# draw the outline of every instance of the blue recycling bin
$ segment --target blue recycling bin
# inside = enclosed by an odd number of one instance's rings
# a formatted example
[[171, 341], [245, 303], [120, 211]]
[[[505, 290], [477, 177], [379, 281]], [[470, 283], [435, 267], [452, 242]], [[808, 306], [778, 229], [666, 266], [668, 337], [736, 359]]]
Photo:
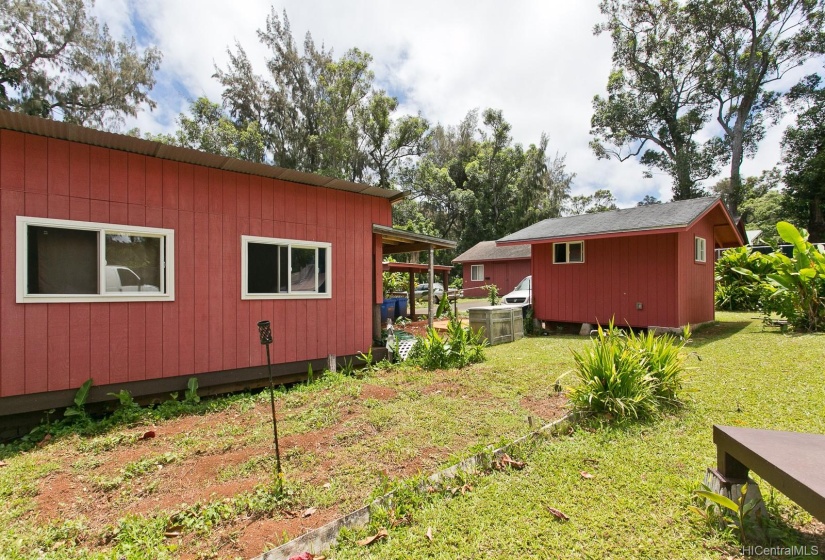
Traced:
[[386, 323], [388, 319], [395, 320], [395, 311], [396, 303], [394, 299], [386, 299], [381, 305], [381, 318], [382, 324]]
[[403, 317], [407, 317], [408, 298], [404, 297], [395, 298], [395, 318]]

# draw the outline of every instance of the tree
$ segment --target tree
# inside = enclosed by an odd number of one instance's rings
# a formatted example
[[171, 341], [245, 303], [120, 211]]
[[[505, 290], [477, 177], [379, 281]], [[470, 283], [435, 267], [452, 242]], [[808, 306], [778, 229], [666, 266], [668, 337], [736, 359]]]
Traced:
[[[775, 225], [780, 221], [796, 221], [787, 210], [786, 195], [780, 191], [782, 177], [780, 171], [775, 168], [764, 172], [759, 176], [749, 176], [742, 182], [741, 201], [738, 207], [748, 229], [758, 229], [762, 231], [759, 239], [770, 244], [774, 244], [780, 241]], [[730, 178], [723, 178], [712, 189], [727, 205], [730, 194]]]
[[161, 52], [153, 47], [139, 52], [133, 39], [119, 42], [112, 39], [106, 26], [100, 26], [94, 17], [87, 14], [89, 4], [84, 0], [1, 0], [0, 6], [0, 33], [4, 37], [0, 50], [0, 107], [7, 109], [92, 127], [115, 128], [122, 124], [125, 116], [135, 116], [142, 104], [154, 109], [156, 103], [148, 97], [154, 83], [154, 74], [161, 61]]
[[822, 78], [817, 75], [810, 75], [792, 88], [788, 95], [788, 99], [798, 110], [795, 126], [789, 126], [782, 139], [783, 162], [786, 166], [785, 180], [788, 208], [800, 223], [807, 224], [811, 242], [825, 242], [825, 220], [823, 216], [823, 204], [825, 204], [825, 119], [825, 88], [821, 87]]
[[190, 114], [181, 114], [178, 118], [179, 129], [173, 134], [147, 135], [147, 139], [199, 150], [224, 156], [242, 159], [261, 163], [265, 163], [265, 150], [263, 137], [256, 121], [240, 125], [234, 122], [223, 112], [221, 106], [202, 96], [190, 105]]
[[500, 111], [489, 109], [482, 113], [480, 124], [478, 111], [470, 111], [458, 126], [446, 127], [438, 123], [429, 135], [429, 149], [416, 163], [405, 166], [401, 175], [402, 188], [408, 192], [425, 218], [432, 222], [441, 236], [458, 241], [458, 251], [465, 250], [479, 241], [496, 239], [545, 218], [559, 215], [562, 202], [569, 191], [573, 176], [565, 170], [563, 156], [548, 157], [549, 139], [543, 134], [538, 144], [531, 144], [526, 148], [512, 141], [509, 125]]
[[373, 87], [374, 76], [370, 68], [372, 56], [357, 49], [351, 49], [337, 59], [331, 50], [316, 46], [308, 32], [300, 50], [294, 39], [286, 12], [280, 17], [273, 9], [257, 37], [271, 52], [266, 62], [267, 76], [257, 75], [243, 47], [238, 43], [230, 54], [227, 69], [216, 68], [215, 76], [224, 87], [222, 98], [231, 119], [239, 126], [257, 122], [266, 150], [266, 159], [280, 166], [360, 182], [371, 182], [384, 187], [391, 187], [403, 162], [420, 155], [426, 146], [427, 121], [419, 116], [407, 116], [397, 120], [392, 119], [399, 102]]
[[609, 189], [598, 189], [591, 195], [577, 195], [569, 198], [565, 207], [565, 215], [571, 215], [590, 214], [614, 210], [618, 209], [615, 197]]
[[654, 196], [650, 195], [646, 195], [643, 199], [637, 203], [637, 206], [644, 206], [656, 204], [661, 204], [660, 200]]
[[724, 132], [723, 144], [730, 161], [730, 192], [728, 206], [732, 214], [737, 215], [742, 199], [742, 182], [740, 168], [745, 156], [754, 154], [765, 133], [766, 125], [778, 118], [780, 111], [780, 93], [766, 89], [768, 85], [779, 80], [790, 70], [798, 66], [813, 54], [821, 51], [823, 43], [823, 0], [690, 0], [686, 8], [691, 17], [691, 34], [701, 49], [709, 50], [702, 75], [702, 91], [714, 100], [716, 120]]
[[696, 45], [685, 31], [687, 16], [676, 0], [649, 2], [645, 0], [603, 0], [599, 9], [608, 18], [606, 23], [596, 26], [594, 33], [610, 32], [613, 44], [613, 68], [607, 83], [608, 98], [596, 96], [593, 101], [594, 112], [591, 120], [592, 148], [599, 158], [614, 157], [622, 161], [639, 156], [641, 163], [652, 169], [661, 169], [673, 178], [674, 201], [704, 195], [699, 182], [716, 174], [717, 143], [701, 144], [694, 138], [707, 122], [710, 99], [701, 87], [705, 52]]

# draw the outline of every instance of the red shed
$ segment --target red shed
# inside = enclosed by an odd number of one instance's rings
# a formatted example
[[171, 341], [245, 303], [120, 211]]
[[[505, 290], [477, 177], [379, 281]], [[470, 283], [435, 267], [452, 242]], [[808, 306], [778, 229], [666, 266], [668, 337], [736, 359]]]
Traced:
[[483, 296], [487, 295], [479, 288], [485, 284], [497, 286], [499, 294], [503, 295], [510, 291], [523, 279], [531, 273], [531, 245], [497, 245], [495, 241], [482, 241], [455, 258], [451, 262], [463, 264], [463, 293], [469, 297]]
[[[281, 383], [306, 373], [308, 361], [322, 368], [328, 355], [353, 356], [373, 345], [375, 306], [381, 302], [383, 239], [391, 225], [391, 203], [403, 196], [401, 192], [214, 155], [0, 110], [0, 417], [67, 405], [80, 385], [93, 378], [92, 402], [124, 388], [136, 396], [181, 390], [189, 377], [197, 375], [200, 386], [249, 387], [266, 376], [265, 348], [259, 342], [256, 321], [271, 319], [274, 336], [272, 355]], [[413, 248], [433, 246], [440, 240], [415, 235]], [[404, 247], [404, 231], [393, 239], [393, 250]]]
[[501, 245], [526, 244], [532, 245], [532, 263], [534, 316], [541, 321], [606, 324], [613, 318], [618, 325], [671, 328], [704, 323], [714, 320], [714, 249], [743, 245], [743, 239], [720, 198], [709, 197], [605, 212], [545, 220], [498, 240]]

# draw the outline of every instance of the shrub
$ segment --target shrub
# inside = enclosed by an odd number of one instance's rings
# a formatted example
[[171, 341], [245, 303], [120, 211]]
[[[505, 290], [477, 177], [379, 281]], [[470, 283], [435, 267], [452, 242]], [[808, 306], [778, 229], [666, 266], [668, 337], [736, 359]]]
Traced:
[[447, 337], [442, 337], [433, 327], [427, 328], [427, 335], [419, 340], [411, 350], [408, 359], [426, 369], [432, 370], [436, 369], [461, 368], [473, 363], [478, 363], [484, 361], [484, 354], [483, 350], [487, 341], [482, 339], [481, 333], [475, 332], [468, 328], [462, 326], [459, 320], [452, 318], [448, 324]]
[[715, 266], [715, 278], [716, 282], [715, 297], [716, 308], [721, 310], [742, 311], [751, 311], [764, 309], [766, 300], [774, 291], [767, 283], [767, 275], [775, 271], [771, 257], [758, 252], [752, 252], [750, 248], [744, 247], [739, 247], [725, 250]]
[[825, 256], [818, 247], [808, 242], [808, 233], [804, 229], [800, 231], [788, 222], [779, 222], [776, 227], [782, 239], [794, 246], [793, 259], [777, 252], [770, 255], [775, 271], [767, 276], [775, 291], [770, 298], [774, 310], [789, 321], [797, 330], [818, 331], [825, 330]]
[[682, 388], [684, 372], [684, 358], [680, 353], [689, 335], [687, 328], [681, 340], [671, 335], [656, 337], [652, 332], [636, 335], [631, 331], [626, 335], [611, 323], [607, 329], [598, 328], [598, 338], [581, 352], [572, 351], [576, 365], [575, 374], [579, 383], [570, 390], [569, 397], [574, 409], [603, 414], [619, 419], [643, 419], [658, 415], [662, 410], [679, 404], [678, 394]]

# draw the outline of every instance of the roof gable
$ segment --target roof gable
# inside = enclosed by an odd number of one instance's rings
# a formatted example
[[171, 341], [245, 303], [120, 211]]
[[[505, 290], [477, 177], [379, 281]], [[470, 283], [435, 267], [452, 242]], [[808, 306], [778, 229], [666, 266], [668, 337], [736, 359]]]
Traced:
[[452, 262], [460, 263], [465, 262], [490, 261], [495, 260], [506, 260], [531, 259], [531, 249], [529, 245], [514, 245], [500, 246], [496, 245], [496, 241], [482, 241], [455, 258]]
[[527, 243], [535, 241], [546, 241], [569, 238], [606, 236], [613, 234], [654, 232], [658, 230], [679, 229], [686, 228], [716, 205], [720, 206], [722, 212], [727, 216], [730, 226], [735, 229], [726, 210], [718, 197], [705, 197], [667, 203], [642, 206], [605, 212], [548, 219], [537, 223], [498, 240], [499, 243]]

